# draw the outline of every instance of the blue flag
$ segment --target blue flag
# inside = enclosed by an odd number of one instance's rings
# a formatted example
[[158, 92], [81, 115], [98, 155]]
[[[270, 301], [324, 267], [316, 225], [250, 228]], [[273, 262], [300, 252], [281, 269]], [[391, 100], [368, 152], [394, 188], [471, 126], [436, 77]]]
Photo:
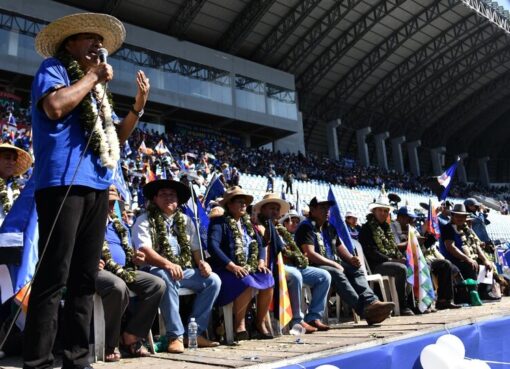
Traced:
[[211, 182], [210, 183], [206, 191], [204, 202], [204, 205], [207, 210], [208, 208], [209, 204], [212, 200], [213, 201], [219, 197], [223, 196], [224, 192], [225, 192], [225, 188], [219, 177], [220, 176], [215, 176]]
[[[209, 219], [198, 197], [194, 196], [188, 201], [188, 203], [183, 205], [184, 213], [192, 219], [195, 226], [199, 231], [199, 234], [203, 250], [207, 250], [207, 234], [209, 223]], [[192, 198], [195, 198], [195, 204], [193, 204]], [[195, 209], [197, 213], [195, 217], [195, 215]], [[198, 225], [197, 222], [197, 217], [198, 219]]]
[[113, 184], [116, 188], [119, 194], [128, 205], [130, 205], [132, 200], [131, 198], [131, 194], [127, 185], [124, 179], [124, 178], [120, 162], [120, 160], [117, 165], [117, 167], [115, 171], [113, 180]]
[[439, 185], [444, 189], [439, 197], [440, 202], [441, 201], [445, 200], [449, 192], [453, 178], [459, 162], [459, 158], [455, 163], [446, 170], [441, 176], [437, 177], [437, 178]]
[[354, 255], [354, 249], [351, 237], [340, 211], [339, 207], [334, 194], [330, 186], [328, 194], [328, 201], [334, 201], [335, 205], [330, 207], [330, 213], [329, 220], [330, 224], [334, 226], [338, 236], [342, 241], [350, 253]]
[[286, 198], [284, 190], [284, 186], [282, 183], [281, 192], [281, 198], [284, 200], [286, 200]]
[[21, 263], [18, 265], [0, 265], [0, 290], [2, 303], [20, 291], [33, 278], [38, 258], [38, 243], [39, 239], [36, 207], [34, 198], [35, 186], [33, 176], [28, 182], [6, 217], [0, 229], [0, 247], [22, 247], [22, 252]]

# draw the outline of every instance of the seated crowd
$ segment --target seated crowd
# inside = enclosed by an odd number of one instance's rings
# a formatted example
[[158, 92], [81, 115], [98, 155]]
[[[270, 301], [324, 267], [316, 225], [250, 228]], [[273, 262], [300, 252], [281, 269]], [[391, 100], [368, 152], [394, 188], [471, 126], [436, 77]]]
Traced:
[[[197, 347], [216, 347], [222, 334], [205, 334], [211, 324], [214, 308], [231, 304], [234, 318], [234, 334], [237, 341], [252, 339], [272, 339], [273, 333], [268, 318], [270, 306], [279, 303], [273, 299], [277, 250], [281, 250], [288, 287], [292, 316], [288, 327], [300, 325], [307, 334], [330, 329], [326, 315], [332, 290], [341, 297], [341, 301], [370, 325], [381, 323], [391, 315], [397, 303], [401, 314], [408, 316], [420, 313], [407, 278], [406, 249], [410, 227], [417, 227], [419, 243], [436, 283], [437, 299], [426, 311], [461, 308], [455, 301], [455, 287], [468, 279], [477, 280], [480, 267], [496, 272], [493, 260], [493, 246], [485, 228], [488, 220], [481, 204], [471, 198], [460, 204], [439, 204], [438, 232], [426, 225], [418, 227], [415, 213], [406, 207], [399, 208], [396, 217], [390, 222], [393, 207], [384, 191], [368, 208], [366, 220], [361, 226], [352, 211], [345, 214], [345, 221], [353, 242], [361, 248], [350, 251], [330, 222], [330, 209], [336, 203], [316, 196], [309, 200], [307, 212], [298, 213], [290, 203], [270, 192], [255, 204], [253, 195], [233, 183], [227, 172], [218, 172], [227, 188], [221, 198], [216, 198], [208, 209], [210, 221], [206, 236], [203, 240], [192, 218], [181, 208], [192, 197], [187, 169], [193, 167], [197, 174], [191, 187], [203, 193], [208, 190], [205, 185], [224, 158], [239, 158], [241, 168], [256, 171], [266, 154], [255, 153], [237, 153], [235, 148], [212, 145], [216, 164], [210, 165], [206, 156], [194, 163], [187, 157], [179, 164], [169, 161], [166, 169], [162, 159], [134, 153], [123, 163], [124, 175], [128, 188], [138, 207], [133, 215], [133, 203], [128, 204], [114, 186], [110, 190], [110, 210], [96, 288], [103, 301], [105, 315], [106, 361], [120, 361], [120, 348], [127, 356], [140, 357], [151, 355], [143, 344], [159, 310], [163, 320], [167, 352], [178, 354], [188, 345], [187, 333], [188, 321], [194, 317], [198, 327]], [[18, 192], [15, 177], [24, 174], [31, 167], [30, 155], [21, 148], [5, 143], [0, 145], [0, 192], [2, 196], [1, 219], [7, 214]], [[371, 271], [393, 278], [399, 301], [381, 301], [380, 291], [372, 289], [367, 280], [365, 262]], [[494, 285], [479, 285], [478, 291], [482, 299], [497, 299], [495, 292], [505, 282], [496, 276]], [[193, 303], [183, 315], [179, 297], [179, 289], [189, 289], [195, 294]], [[281, 158], [289, 165], [293, 159], [306, 166], [308, 158], [285, 155]], [[306, 309], [302, 308], [302, 295], [305, 285], [312, 291]], [[252, 328], [246, 315], [253, 307], [255, 311]], [[134, 138], [140, 140], [150, 137], [139, 131]], [[276, 167], [277, 171], [288, 171], [289, 167]], [[379, 176], [373, 184], [383, 184]], [[335, 172], [329, 162], [323, 165]], [[199, 146], [205, 153], [207, 147]]]

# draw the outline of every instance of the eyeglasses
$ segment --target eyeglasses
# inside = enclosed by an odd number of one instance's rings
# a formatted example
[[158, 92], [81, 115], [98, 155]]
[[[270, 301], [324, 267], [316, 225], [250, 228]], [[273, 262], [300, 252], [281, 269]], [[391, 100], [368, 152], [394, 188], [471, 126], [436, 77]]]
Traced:
[[286, 219], [285, 222], [288, 223], [298, 224], [300, 223], [300, 219], [298, 218], [289, 218], [291, 219]]

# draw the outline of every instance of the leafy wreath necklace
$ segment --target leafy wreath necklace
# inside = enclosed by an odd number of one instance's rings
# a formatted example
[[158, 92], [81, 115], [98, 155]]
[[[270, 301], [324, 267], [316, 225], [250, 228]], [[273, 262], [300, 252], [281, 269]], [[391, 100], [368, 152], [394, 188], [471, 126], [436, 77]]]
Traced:
[[0, 178], [0, 202], [2, 205], [3, 210], [5, 215], [7, 215], [11, 209], [14, 202], [18, 196], [19, 196], [20, 192], [18, 185], [15, 180], [14, 182], [13, 180], [11, 187], [13, 198], [12, 202], [9, 200], [8, 191], [7, 181], [3, 180], [5, 179]]
[[232, 234], [234, 245], [235, 263], [240, 266], [250, 273], [256, 272], [258, 267], [258, 245], [254, 228], [247, 213], [240, 218], [241, 222], [246, 228], [248, 236], [252, 239], [249, 244], [249, 257], [248, 260], [244, 252], [244, 248], [241, 231], [240, 231], [236, 221], [231, 215], [226, 215], [226, 222]]
[[276, 229], [278, 233], [282, 238], [286, 246], [282, 251], [284, 257], [291, 260], [299, 269], [304, 269], [309, 265], [309, 261], [307, 257], [303, 254], [295, 242], [293, 237], [291, 233], [281, 224], [277, 224]]
[[[120, 147], [115, 125], [112, 119], [112, 101], [111, 94], [105, 91], [102, 84], [98, 83], [94, 87], [92, 91], [84, 97], [80, 104], [80, 119], [86, 138], [91, 137], [90, 142], [90, 146], [94, 154], [99, 157], [102, 166], [112, 169], [115, 168], [120, 157]], [[71, 84], [73, 84], [82, 79], [85, 75], [78, 63], [71, 55], [66, 52], [59, 52], [56, 57], [62, 62], [68, 74]], [[97, 103], [103, 100], [101, 107], [101, 111], [98, 111]], [[94, 96], [96, 103], [93, 103], [92, 96]], [[105, 92], [107, 98], [103, 99]]]

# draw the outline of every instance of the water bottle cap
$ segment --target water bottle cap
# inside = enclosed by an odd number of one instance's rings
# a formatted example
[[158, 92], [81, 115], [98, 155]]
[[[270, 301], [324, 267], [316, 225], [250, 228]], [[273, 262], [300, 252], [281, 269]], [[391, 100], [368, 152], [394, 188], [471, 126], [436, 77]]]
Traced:
[[193, 316], [191, 319], [190, 317], [190, 322], [195, 322], [195, 318]]

